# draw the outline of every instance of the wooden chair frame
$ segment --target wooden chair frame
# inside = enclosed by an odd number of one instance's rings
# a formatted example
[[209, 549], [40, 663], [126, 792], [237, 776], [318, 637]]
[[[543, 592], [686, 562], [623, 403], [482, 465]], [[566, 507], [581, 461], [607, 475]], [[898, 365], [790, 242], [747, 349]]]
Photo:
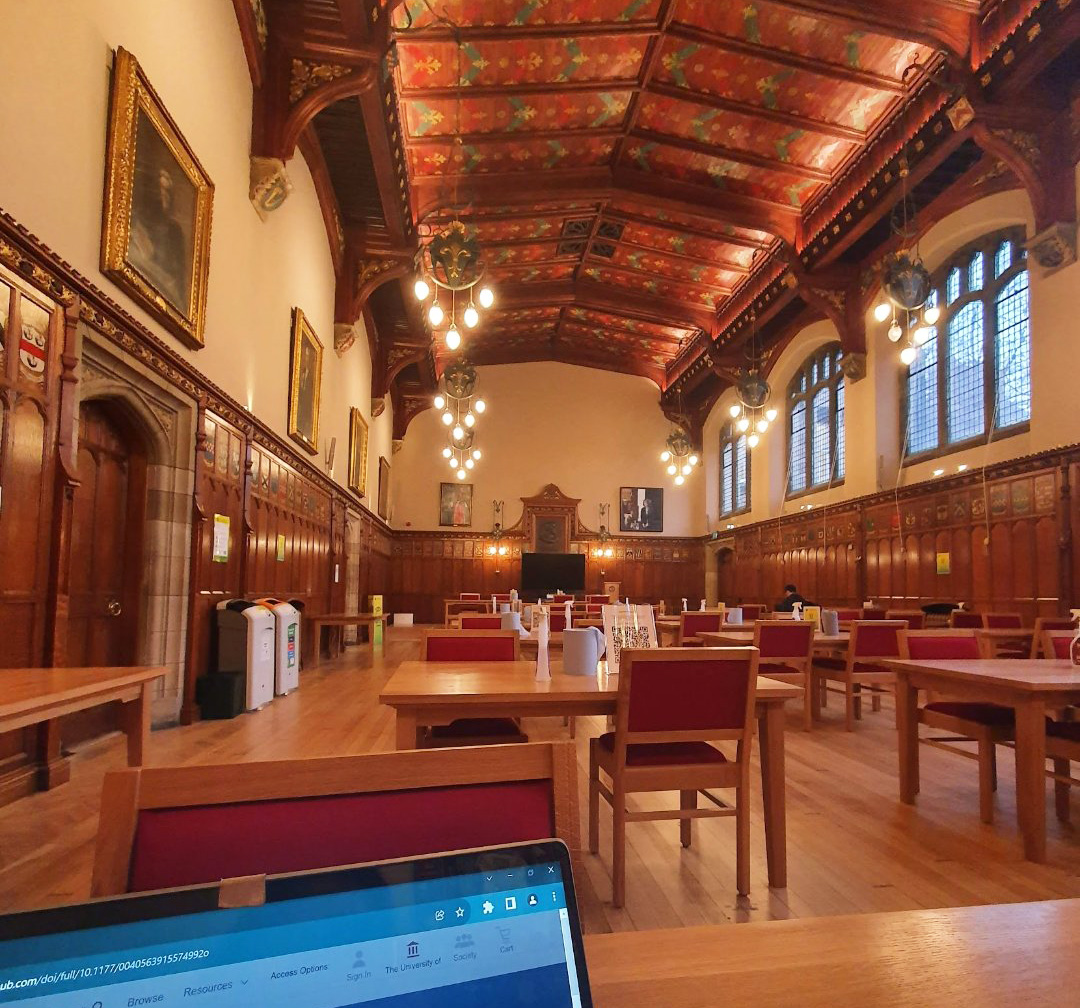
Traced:
[[1076, 635], [1076, 625], [1074, 620], [1067, 620], [1071, 624], [1068, 628], [1060, 626], [1047, 626], [1046, 624], [1060, 624], [1066, 622], [1065, 617], [1037, 617], [1035, 621], [1032, 642], [1031, 658], [1036, 659], [1043, 657], [1050, 658], [1054, 657], [1053, 649], [1046, 650], [1047, 641], [1054, 638], [1046, 638], [1046, 633], [1059, 634], [1068, 634], [1070, 639]]
[[679, 626], [677, 631], [676, 646], [681, 647], [698, 647], [702, 646], [701, 642], [696, 638], [696, 634], [687, 635], [684, 630], [685, 621], [688, 616], [692, 617], [702, 615], [719, 615], [720, 619], [717, 630], [722, 630], [725, 622], [726, 605], [721, 605], [703, 610], [693, 610], [679, 614]]
[[816, 628], [812, 621], [774, 620], [758, 619], [754, 625], [753, 646], [759, 649], [759, 664], [763, 662], [769, 665], [778, 664], [791, 667], [791, 672], [776, 672], [770, 668], [759, 673], [769, 678], [801, 686], [803, 690], [803, 708], [804, 730], [811, 731], [813, 724], [813, 705], [811, 699], [811, 670], [813, 658], [815, 632], [811, 633], [807, 652], [805, 656], [784, 656], [776, 657], [760, 655], [760, 641], [762, 630], [770, 625], [781, 624], [785, 626], [811, 626]]
[[416, 750], [334, 757], [213, 765], [141, 768], [112, 771], [105, 775], [90, 894], [95, 897], [126, 893], [139, 813], [148, 810], [370, 793], [490, 783], [541, 780], [551, 780], [555, 834], [574, 852], [580, 852], [579, 819], [574, 748], [570, 742], [546, 742], [504, 746]]
[[427, 660], [428, 640], [432, 638], [484, 638], [497, 637], [512, 638], [514, 642], [514, 649], [513, 660], [520, 660], [520, 636], [515, 630], [485, 630], [481, 629], [459, 630], [444, 628], [430, 628], [423, 631], [421, 645], [421, 660]]
[[1042, 653], [1047, 658], [1052, 658], [1056, 657], [1054, 641], [1060, 639], [1065, 639], [1071, 642], [1076, 635], [1076, 629], [1070, 630], [1043, 630], [1041, 636]]
[[[1012, 728], [990, 724], [929, 709], [925, 705], [919, 707], [917, 713], [919, 723], [935, 730], [949, 732], [947, 736], [921, 737], [919, 742], [959, 756], [976, 759], [978, 763], [980, 819], [986, 823], [992, 823], [994, 815], [993, 796], [997, 788], [996, 745], [1013, 742], [1015, 733]], [[975, 640], [981, 657], [988, 657], [987, 644], [976, 628], [950, 628], [916, 631], [907, 630], [900, 634], [901, 656], [906, 659], [910, 658], [908, 641], [912, 639], [965, 637]], [[978, 745], [976, 753], [957, 748], [953, 743], [973, 741]], [[927, 695], [927, 703], [934, 702], [935, 696]]]
[[920, 609], [886, 609], [885, 621], [892, 621], [901, 620], [906, 622], [908, 617], [914, 617], [921, 621], [922, 626], [919, 629], [925, 628], [926, 614]]
[[843, 683], [845, 699], [845, 730], [854, 731], [854, 721], [862, 718], [862, 688], [866, 686], [872, 694], [873, 709], [880, 709], [880, 694], [895, 683], [895, 675], [891, 672], [859, 671], [856, 666], [896, 659], [897, 655], [862, 655], [856, 658], [858, 636], [863, 625], [878, 627], [891, 626], [900, 631], [906, 631], [909, 627], [904, 620], [858, 620], [850, 622], [850, 637], [844, 669], [832, 669], [813, 663], [811, 667], [811, 701], [813, 705], [812, 717], [817, 720], [820, 716], [820, 688], [827, 680]]
[[[986, 621], [985, 614], [981, 613], [975, 613], [969, 610], [954, 609], [949, 616], [949, 625], [950, 629], [986, 629]], [[978, 616], [982, 624], [978, 627], [960, 627], [956, 625], [956, 619], [957, 615], [962, 615], [968, 617]]]
[[[670, 648], [625, 650], [621, 654], [618, 698], [616, 707], [614, 750], [610, 761], [601, 756], [599, 738], [590, 739], [589, 800], [589, 851], [599, 853], [599, 800], [602, 796], [612, 808], [612, 872], [613, 906], [622, 907], [625, 900], [625, 827], [628, 822], [679, 819], [682, 847], [691, 846], [693, 819], [734, 815], [736, 822], [737, 889], [739, 896], [749, 893], [750, 873], [749, 826], [750, 822], [749, 769], [754, 731], [758, 653], [755, 647], [694, 649]], [[723, 658], [749, 658], [749, 678], [744, 724], [741, 730], [721, 731], [629, 732], [629, 696], [636, 663], [708, 660], [711, 653]], [[635, 767], [627, 765], [627, 746], [638, 743], [736, 741], [736, 758], [723, 763], [654, 765]], [[630, 793], [680, 791], [680, 809], [632, 812], [627, 808], [626, 797]], [[707, 788], [734, 788], [736, 797], [732, 806], [710, 793]], [[715, 807], [700, 809], [696, 806], [699, 792]], [[603, 770], [611, 781], [610, 788], [600, 779]]]

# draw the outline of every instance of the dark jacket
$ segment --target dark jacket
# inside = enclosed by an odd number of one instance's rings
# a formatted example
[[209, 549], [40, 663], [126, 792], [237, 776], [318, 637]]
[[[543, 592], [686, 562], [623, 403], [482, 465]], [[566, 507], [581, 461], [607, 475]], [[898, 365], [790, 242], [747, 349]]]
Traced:
[[795, 602], [805, 605], [812, 604], [798, 593], [787, 596], [774, 606], [774, 612], [793, 612]]

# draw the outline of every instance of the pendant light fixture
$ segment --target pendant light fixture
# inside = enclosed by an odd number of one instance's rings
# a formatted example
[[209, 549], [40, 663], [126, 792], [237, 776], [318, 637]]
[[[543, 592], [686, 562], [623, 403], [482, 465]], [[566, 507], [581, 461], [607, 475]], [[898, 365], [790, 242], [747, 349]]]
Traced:
[[778, 410], [768, 405], [772, 390], [763, 375], [764, 358], [758, 346], [756, 312], [751, 312], [751, 336], [747, 345], [748, 367], [736, 384], [735, 389], [738, 402], [730, 407], [729, 414], [737, 431], [747, 436], [747, 446], [751, 449], [755, 448], [778, 415]]
[[447, 429], [447, 443], [442, 450], [442, 455], [459, 480], [464, 480], [468, 474], [482, 458], [482, 453], [476, 445], [476, 424], [487, 408], [486, 402], [476, 394], [477, 374], [475, 367], [464, 360], [448, 366], [443, 375], [442, 388], [432, 401], [435, 408], [441, 411], [440, 420]]

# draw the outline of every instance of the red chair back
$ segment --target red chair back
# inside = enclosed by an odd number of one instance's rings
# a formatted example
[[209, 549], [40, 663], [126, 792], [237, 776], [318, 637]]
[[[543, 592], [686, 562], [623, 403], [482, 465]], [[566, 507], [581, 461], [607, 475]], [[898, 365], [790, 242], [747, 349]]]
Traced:
[[849, 622], [853, 620], [863, 619], [863, 610], [852, 608], [837, 609], [837, 617], [839, 622]]
[[987, 629], [1023, 629], [1023, 624], [1022, 616], [1018, 613], [986, 613], [985, 617]]
[[711, 649], [705, 652], [666, 648], [642, 650], [626, 650], [621, 653], [617, 729], [624, 728], [632, 742], [649, 741], [639, 736], [650, 734], [700, 733], [701, 737], [734, 737], [752, 725], [758, 654], [751, 648]]
[[682, 636], [687, 637], [694, 636], [703, 631], [711, 632], [721, 630], [724, 616], [724, 612], [686, 612], [681, 615]]
[[1071, 655], [1071, 644], [1075, 634], [1075, 629], [1068, 630], [1049, 630], [1044, 633], [1044, 639], [1052, 648], [1052, 653], [1046, 656], [1060, 659], [1069, 659]]
[[744, 622], [753, 621], [762, 618], [766, 608], [764, 604], [756, 603], [745, 603], [740, 605], [743, 615]]
[[463, 592], [459, 594], [459, 600], [464, 601], [477, 601], [481, 600], [481, 593]]
[[984, 616], [980, 613], [975, 613], [962, 610], [953, 610], [950, 616], [950, 626], [954, 628], [977, 629], [982, 629], [985, 625]]
[[589, 603], [586, 606], [586, 613], [593, 616], [598, 616], [602, 615], [602, 609], [604, 604], [610, 604], [608, 603], [597, 604]]
[[482, 614], [474, 615], [467, 615], [463, 614], [460, 618], [461, 629], [501, 629], [502, 625], [500, 615], [486, 615]]
[[586, 600], [587, 605], [601, 605], [610, 604], [610, 600], [609, 596], [600, 594], [590, 594], [586, 596]]
[[495, 593], [493, 597], [496, 603], [502, 602], [506, 603], [511, 601], [511, 597], [510, 593]]
[[783, 658], [798, 658], [805, 659], [809, 656], [813, 643], [815, 626], [811, 621], [801, 621], [778, 620], [774, 621], [759, 621], [755, 626], [755, 645], [759, 648], [760, 659]]
[[876, 620], [878, 621], [886, 619], [886, 609], [879, 607], [872, 607], [861, 610], [861, 614], [858, 618], [864, 620]]
[[980, 646], [974, 629], [952, 629], [944, 631], [909, 631], [902, 634], [907, 657], [914, 659], [977, 659], [982, 656]]
[[862, 621], [852, 621], [849, 653], [852, 659], [900, 657], [900, 633], [908, 628], [903, 620], [886, 621]]
[[460, 661], [465, 660], [488, 661], [513, 661], [518, 657], [519, 637], [515, 631], [481, 630], [454, 632], [431, 632], [426, 638], [424, 659], [428, 661]]
[[552, 611], [549, 615], [549, 630], [552, 632], [563, 632], [566, 628], [566, 622], [565, 611]]
[[903, 620], [907, 625], [908, 629], [915, 630], [920, 630], [924, 628], [925, 622], [925, 614], [918, 612], [914, 612], [903, 610], [888, 610], [885, 616], [885, 620]]
[[555, 594], [552, 600], [553, 604], [562, 604], [568, 601], [573, 602], [574, 600], [574, 596], [567, 594]]

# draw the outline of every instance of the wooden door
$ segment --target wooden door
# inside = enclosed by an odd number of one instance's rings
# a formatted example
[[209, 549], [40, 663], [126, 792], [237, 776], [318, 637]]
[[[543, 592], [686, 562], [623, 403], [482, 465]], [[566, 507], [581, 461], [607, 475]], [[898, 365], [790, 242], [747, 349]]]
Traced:
[[[68, 666], [111, 666], [135, 664], [137, 659], [140, 598], [143, 589], [142, 546], [146, 497], [146, 459], [142, 444], [134, 428], [116, 405], [104, 400], [90, 400], [81, 406], [79, 420], [78, 477], [80, 484], [74, 495], [67, 652], [65, 661]], [[65, 718], [61, 730], [62, 743], [69, 745], [117, 727], [115, 709], [99, 708]]]
[[[735, 583], [735, 554], [731, 548], [723, 547], [716, 551], [717, 575], [717, 600], [731, 606], [735, 606], [737, 597], [743, 597], [736, 591], [737, 587]], [[748, 597], [745, 601], [758, 601]]]

